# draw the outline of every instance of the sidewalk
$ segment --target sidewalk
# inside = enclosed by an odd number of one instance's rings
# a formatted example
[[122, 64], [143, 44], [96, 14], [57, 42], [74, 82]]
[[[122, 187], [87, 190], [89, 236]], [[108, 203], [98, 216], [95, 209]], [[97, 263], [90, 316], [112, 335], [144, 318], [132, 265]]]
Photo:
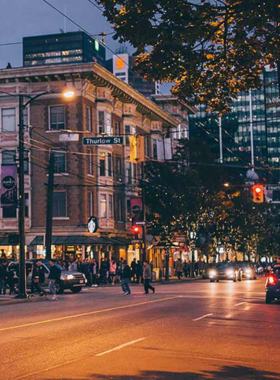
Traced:
[[13, 294], [14, 295], [0, 295], [0, 306], [3, 305], [16, 304], [21, 303], [34, 302], [38, 302], [47, 300], [49, 298], [37, 296], [33, 296], [33, 295], [26, 299], [20, 299], [14, 298], [17, 296]]

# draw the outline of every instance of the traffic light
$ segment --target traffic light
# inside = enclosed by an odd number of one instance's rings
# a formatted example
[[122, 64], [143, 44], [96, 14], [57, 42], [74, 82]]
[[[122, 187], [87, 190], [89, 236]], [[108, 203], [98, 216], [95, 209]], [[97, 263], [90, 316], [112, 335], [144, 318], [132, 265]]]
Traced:
[[253, 202], [258, 203], [263, 203], [264, 201], [264, 189], [263, 185], [257, 185], [253, 186]]
[[140, 233], [140, 229], [139, 226], [135, 225], [133, 227], [133, 231], [134, 239], [138, 239], [138, 234]]

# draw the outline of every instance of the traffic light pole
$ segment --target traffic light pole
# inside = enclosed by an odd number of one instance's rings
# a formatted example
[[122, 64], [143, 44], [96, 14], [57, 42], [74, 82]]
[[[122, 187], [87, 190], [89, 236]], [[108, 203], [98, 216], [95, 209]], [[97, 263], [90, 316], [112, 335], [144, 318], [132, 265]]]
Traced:
[[18, 219], [19, 241], [19, 250], [20, 248], [19, 257], [19, 274], [18, 293], [17, 298], [24, 299], [28, 297], [26, 290], [26, 281], [25, 258], [25, 203], [24, 180], [24, 110], [23, 95], [19, 95], [19, 165], [18, 169], [19, 189], [18, 209], [19, 209]]

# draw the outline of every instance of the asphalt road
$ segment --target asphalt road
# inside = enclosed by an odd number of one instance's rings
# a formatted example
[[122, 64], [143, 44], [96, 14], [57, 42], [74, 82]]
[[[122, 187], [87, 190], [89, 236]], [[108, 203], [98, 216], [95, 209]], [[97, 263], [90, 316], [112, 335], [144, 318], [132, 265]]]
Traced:
[[0, 380], [12, 379], [45, 380], [53, 379], [66, 380], [78, 379], [95, 380], [132, 380], [243, 379], [280, 379], [280, 329], [280, 304], [266, 305], [264, 301], [264, 280], [260, 278], [256, 281], [244, 281], [240, 283], [227, 282], [213, 283], [201, 281], [156, 286], [156, 294], [144, 295], [142, 286], [134, 286], [132, 296], [123, 296], [120, 287], [86, 289], [80, 294], [67, 294], [60, 296], [58, 301], [48, 301], [0, 306]]

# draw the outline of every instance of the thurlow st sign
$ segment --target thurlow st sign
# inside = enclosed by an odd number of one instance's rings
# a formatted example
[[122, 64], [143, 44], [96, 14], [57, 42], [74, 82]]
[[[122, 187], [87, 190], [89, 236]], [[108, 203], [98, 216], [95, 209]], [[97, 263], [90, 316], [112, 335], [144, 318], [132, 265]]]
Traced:
[[123, 140], [124, 140], [122, 136], [117, 136], [113, 137], [99, 137], [95, 138], [89, 137], [84, 137], [83, 140], [83, 145], [110, 145], [123, 144]]

